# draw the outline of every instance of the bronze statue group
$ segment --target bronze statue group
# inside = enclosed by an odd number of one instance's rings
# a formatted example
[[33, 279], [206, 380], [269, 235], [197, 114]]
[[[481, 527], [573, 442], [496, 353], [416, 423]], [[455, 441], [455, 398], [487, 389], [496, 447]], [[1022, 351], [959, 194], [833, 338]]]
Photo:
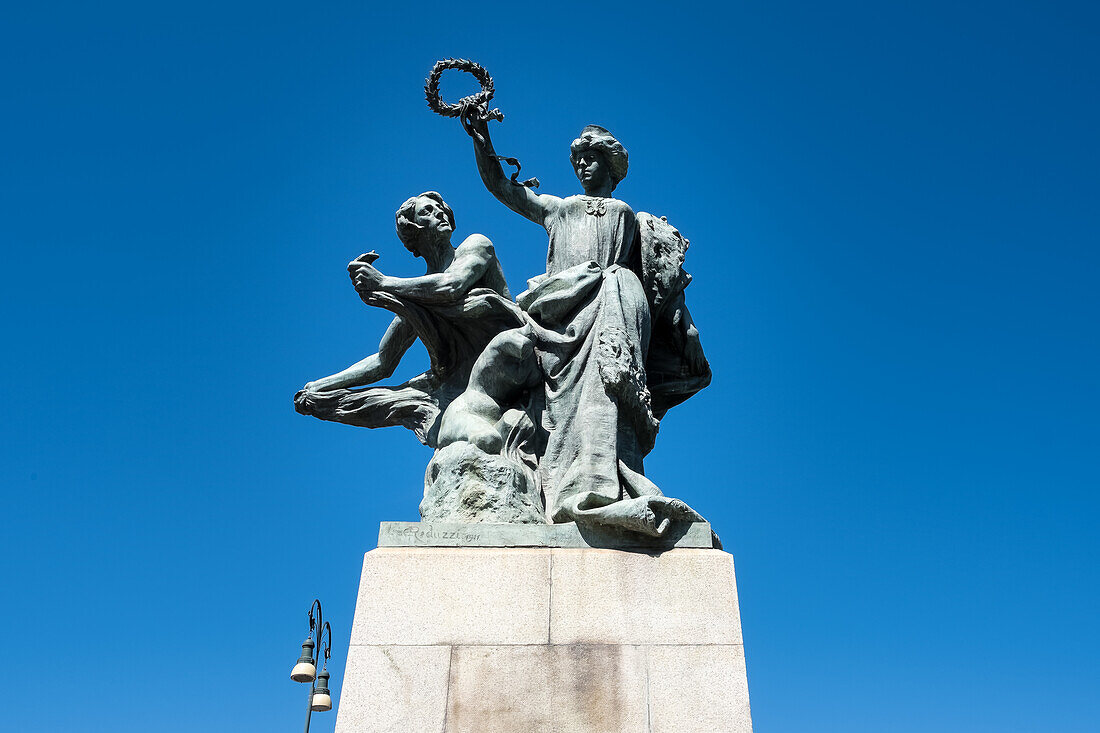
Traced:
[[[374, 266], [374, 253], [357, 257], [347, 268], [362, 301], [396, 314], [374, 354], [336, 374], [308, 383], [294, 398], [298, 412], [363, 427], [405, 426], [436, 451], [426, 471], [421, 514], [424, 521], [569, 523], [655, 537], [664, 536], [679, 524], [703, 519], [683, 502], [666, 496], [644, 475], [643, 458], [653, 448], [660, 420], [668, 410], [709, 384], [711, 374], [683, 295], [690, 278], [682, 268], [688, 242], [666, 219], [639, 212], [611, 195], [628, 170], [628, 151], [607, 129], [590, 124], [570, 146], [570, 159], [584, 193], [561, 198], [542, 193], [505, 175], [489, 134], [488, 121], [502, 116], [486, 107], [490, 93], [466, 99], [458, 111], [472, 141], [479, 174], [488, 191], [508, 208], [544, 228], [549, 239], [546, 272], [529, 280], [527, 289], [511, 299], [493, 243], [477, 233], [452, 246], [455, 216], [438, 192], [426, 192], [408, 199], [396, 212], [397, 234], [404, 246], [427, 263], [427, 274], [414, 278], [387, 277]], [[417, 338], [429, 352], [430, 369], [401, 385], [378, 387]]]

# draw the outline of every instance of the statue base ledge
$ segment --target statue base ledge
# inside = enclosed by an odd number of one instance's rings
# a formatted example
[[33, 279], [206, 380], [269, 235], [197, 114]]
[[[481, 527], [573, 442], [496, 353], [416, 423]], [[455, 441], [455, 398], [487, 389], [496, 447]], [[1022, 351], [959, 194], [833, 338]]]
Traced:
[[448, 523], [434, 522], [380, 522], [378, 547], [497, 547], [598, 548], [649, 551], [661, 551], [677, 548], [719, 548], [708, 522], [678, 523], [663, 537], [652, 537], [615, 530], [579, 526], [575, 523], [538, 525], [531, 524]]

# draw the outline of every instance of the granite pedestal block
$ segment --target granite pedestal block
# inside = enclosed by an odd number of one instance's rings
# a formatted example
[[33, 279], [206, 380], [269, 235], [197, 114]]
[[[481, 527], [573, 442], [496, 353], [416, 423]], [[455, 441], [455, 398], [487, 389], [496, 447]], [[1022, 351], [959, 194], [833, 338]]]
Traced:
[[543, 547], [383, 547], [366, 553], [336, 723], [336, 733], [748, 733], [752, 732], [745, 665], [732, 556], [717, 549], [675, 548], [657, 555], [608, 549]]

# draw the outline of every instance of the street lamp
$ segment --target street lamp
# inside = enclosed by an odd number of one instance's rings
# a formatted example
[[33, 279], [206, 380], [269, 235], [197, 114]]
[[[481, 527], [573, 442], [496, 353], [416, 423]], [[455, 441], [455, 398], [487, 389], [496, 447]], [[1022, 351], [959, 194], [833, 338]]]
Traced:
[[[302, 646], [302, 652], [291, 673], [291, 680], [302, 683], [311, 683], [304, 733], [309, 733], [311, 715], [313, 711], [331, 711], [332, 704], [328, 683], [330, 676], [326, 666], [331, 653], [331, 630], [328, 622], [323, 622], [320, 601], [315, 599], [309, 611], [309, 632]], [[322, 671], [317, 673], [316, 661], [321, 658], [321, 641], [326, 642], [323, 648]], [[315, 649], [319, 654], [314, 656]]]

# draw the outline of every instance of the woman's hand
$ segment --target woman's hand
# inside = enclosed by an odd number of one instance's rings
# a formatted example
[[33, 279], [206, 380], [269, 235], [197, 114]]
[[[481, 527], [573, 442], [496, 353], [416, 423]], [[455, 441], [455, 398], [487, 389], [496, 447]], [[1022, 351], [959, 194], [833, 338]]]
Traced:
[[462, 117], [463, 127], [476, 143], [484, 147], [489, 147], [488, 112], [486, 105], [470, 105], [462, 112]]

